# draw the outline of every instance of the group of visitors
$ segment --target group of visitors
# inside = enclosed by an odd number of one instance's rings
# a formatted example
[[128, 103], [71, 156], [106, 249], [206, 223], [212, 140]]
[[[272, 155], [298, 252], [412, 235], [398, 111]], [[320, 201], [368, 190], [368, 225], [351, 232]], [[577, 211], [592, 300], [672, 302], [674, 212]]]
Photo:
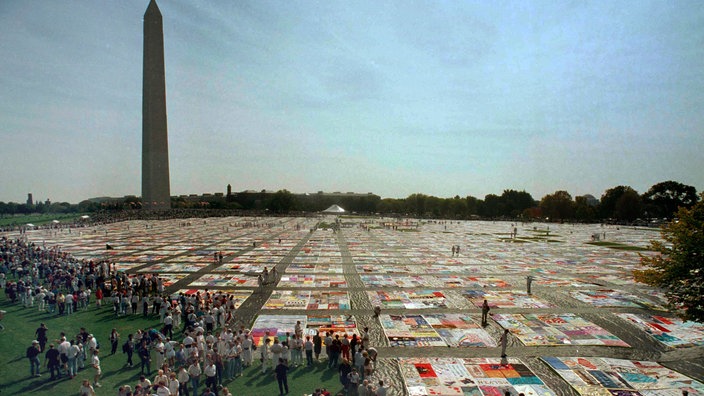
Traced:
[[[124, 339], [115, 328], [104, 336], [112, 357], [121, 351], [126, 358], [126, 368], [135, 367], [138, 359], [141, 377], [139, 383], [121, 386], [117, 395], [221, 396], [230, 394], [224, 384], [243, 375], [244, 370], [254, 364], [257, 348], [262, 372], [272, 368], [282, 394], [288, 393], [287, 373], [290, 367], [313, 366], [314, 359], [320, 361], [323, 345], [328, 368], [337, 370], [346, 395], [385, 395], [386, 388], [382, 381], [373, 387], [371, 377], [376, 367], [376, 350], [369, 345], [368, 327], [360, 336], [329, 332], [325, 334], [306, 335], [299, 321], [293, 333], [281, 338], [267, 334], [255, 343], [250, 330], [242, 325], [235, 331], [235, 302], [233, 296], [217, 292], [171, 295], [164, 293], [164, 281], [155, 274], [130, 275], [119, 271], [107, 260], [78, 259], [56, 247], [37, 246], [23, 238], [13, 239], [2, 237], [0, 243], [0, 284], [10, 301], [21, 304], [25, 307], [57, 315], [71, 315], [78, 310], [85, 310], [94, 305], [98, 309], [111, 306], [116, 318], [131, 315], [159, 315], [159, 327], [135, 331]], [[79, 391], [80, 396], [92, 396], [100, 385], [102, 356], [97, 338], [83, 328], [75, 337], [59, 331], [59, 336], [52, 338], [48, 327], [42, 322], [26, 352], [31, 376], [40, 377], [42, 364], [50, 375], [49, 381], [65, 378], [74, 379], [81, 370], [90, 370], [91, 378], [82, 380]], [[273, 270], [262, 274], [270, 282], [275, 281], [279, 275]], [[173, 333], [184, 338], [177, 343]]]
[[44, 353], [44, 366], [50, 373], [50, 381], [58, 380], [63, 376], [73, 379], [78, 375], [78, 371], [90, 366], [94, 371], [92, 384], [88, 381], [88, 387], [101, 387], [100, 380], [102, 373], [99, 355], [99, 344], [95, 336], [87, 332], [83, 326], [74, 337], [69, 336], [64, 332], [60, 332], [58, 337], [50, 342], [48, 336], [49, 328], [42, 322], [35, 332], [36, 338], [26, 350], [26, 356], [30, 364], [30, 375], [34, 377], [41, 377], [40, 373], [42, 364], [40, 356]]

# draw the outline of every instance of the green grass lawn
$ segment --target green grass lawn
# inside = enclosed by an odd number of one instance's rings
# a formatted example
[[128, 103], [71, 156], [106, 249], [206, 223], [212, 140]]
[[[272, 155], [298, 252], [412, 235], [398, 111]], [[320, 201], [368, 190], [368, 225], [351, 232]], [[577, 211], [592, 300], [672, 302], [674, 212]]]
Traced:
[[[121, 353], [121, 345], [129, 333], [133, 333], [139, 328], [147, 328], [158, 325], [158, 316], [146, 318], [139, 315], [117, 318], [113, 315], [111, 306], [98, 309], [93, 305], [86, 311], [81, 311], [70, 316], [60, 317], [46, 313], [38, 312], [37, 308], [24, 308], [17, 304], [10, 304], [2, 290], [0, 297], [0, 310], [8, 311], [1, 323], [6, 327], [0, 334], [0, 395], [47, 395], [58, 396], [77, 394], [82, 379], [92, 379], [94, 372], [93, 368], [87, 368], [79, 372], [78, 376], [72, 380], [65, 377], [57, 381], [49, 381], [49, 374], [41, 354], [42, 376], [38, 378], [30, 377], [29, 363], [24, 353], [35, 337], [35, 331], [43, 321], [49, 329], [48, 338], [50, 343], [57, 339], [62, 331], [72, 338], [79, 332], [80, 327], [84, 327], [98, 339], [101, 348], [102, 388], [96, 388], [96, 395], [116, 395], [118, 387], [125, 384], [131, 385], [133, 389], [139, 378], [139, 360], [136, 353], [133, 358], [135, 368], [125, 368], [126, 356]], [[301, 395], [311, 393], [315, 388], [324, 387], [333, 392], [339, 392], [342, 388], [338, 380], [337, 371], [327, 369], [324, 361], [311, 368], [300, 367], [290, 369], [288, 382], [291, 395]], [[245, 370], [244, 375], [224, 385], [235, 395], [278, 395], [278, 386], [270, 368], [267, 374], [262, 374], [259, 364], [256, 360], [253, 366]], [[116, 355], [110, 356], [109, 334], [114, 326], [122, 336]], [[200, 392], [204, 389], [204, 379], [201, 379]], [[151, 380], [155, 374], [153, 366]]]
[[618, 250], [633, 251], [649, 251], [649, 249], [647, 248], [619, 243], [602, 241], [598, 242], [586, 242], [587, 244], [605, 247]]
[[70, 223], [80, 218], [83, 213], [73, 213], [69, 214], [41, 214], [19, 215], [4, 217], [0, 218], [0, 226], [15, 225], [23, 225], [30, 223], [38, 226], [50, 223], [54, 220], [58, 220], [61, 222], [65, 222]]

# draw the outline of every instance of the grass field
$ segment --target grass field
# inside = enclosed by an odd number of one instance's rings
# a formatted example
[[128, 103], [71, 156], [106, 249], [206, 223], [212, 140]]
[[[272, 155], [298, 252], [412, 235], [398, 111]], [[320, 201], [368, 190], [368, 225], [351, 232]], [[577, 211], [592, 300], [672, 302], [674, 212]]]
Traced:
[[0, 217], [0, 226], [17, 225], [24, 225], [29, 223], [37, 226], [50, 223], [55, 220], [70, 223], [80, 218], [83, 213], [73, 213], [69, 214], [39, 214], [19, 215], [15, 215], [4, 217]]
[[647, 248], [619, 243], [602, 241], [597, 241], [593, 242], [585, 242], [588, 244], [592, 245], [605, 247], [618, 250], [637, 251], [649, 251], [649, 249]]
[[[24, 308], [17, 304], [11, 304], [7, 299], [3, 290], [0, 296], [0, 310], [8, 311], [1, 323], [6, 327], [0, 333], [0, 395], [47, 395], [58, 396], [77, 394], [82, 379], [92, 379], [94, 371], [87, 362], [85, 367], [74, 380], [63, 377], [57, 381], [51, 381], [43, 356], [41, 354], [42, 376], [37, 378], [30, 377], [29, 361], [25, 356], [25, 351], [35, 337], [35, 331], [43, 321], [49, 329], [48, 338], [50, 343], [57, 339], [62, 331], [72, 338], [83, 326], [90, 333], [94, 334], [101, 346], [102, 388], [96, 388], [96, 395], [116, 395], [118, 387], [125, 384], [131, 385], [133, 389], [138, 380], [140, 371], [138, 358], [136, 354], [133, 358], [135, 365], [132, 369], [125, 367], [126, 357], [119, 346], [116, 355], [110, 356], [109, 334], [114, 326], [121, 335], [120, 346], [127, 336], [139, 328], [143, 329], [159, 325], [157, 315], [145, 318], [140, 315], [115, 318], [111, 306], [98, 309], [93, 305], [86, 311], [81, 311], [70, 316], [59, 317], [38, 311], [36, 306], [32, 308]], [[318, 387], [324, 387], [333, 392], [342, 390], [336, 370], [328, 370], [323, 361], [310, 368], [301, 367], [290, 369], [288, 379], [290, 395], [302, 395], [310, 393]], [[244, 375], [224, 385], [235, 395], [249, 395], [258, 396], [279, 395], [278, 386], [270, 368], [267, 374], [262, 374], [259, 363], [255, 362], [253, 366], [245, 370]], [[200, 392], [204, 389], [204, 379], [201, 379]], [[151, 381], [156, 374], [152, 366]]]

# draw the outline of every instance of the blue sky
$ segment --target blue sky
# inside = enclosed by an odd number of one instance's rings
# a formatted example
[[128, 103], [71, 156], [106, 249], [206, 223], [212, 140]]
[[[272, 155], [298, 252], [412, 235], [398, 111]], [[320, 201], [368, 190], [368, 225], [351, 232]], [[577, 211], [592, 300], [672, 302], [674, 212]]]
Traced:
[[[627, 184], [642, 193], [659, 181], [675, 180], [704, 190], [704, 8], [699, 1], [532, 2], [408, 1], [158, 1], [164, 19], [171, 195], [223, 191], [229, 182], [235, 191], [285, 188], [293, 192], [338, 191], [373, 192], [385, 197], [404, 197], [416, 191], [440, 197], [499, 194], [505, 189], [527, 190], [536, 199], [557, 190], [599, 196], [608, 188]], [[29, 191], [42, 200], [77, 202], [88, 197], [141, 195], [142, 17], [149, 1], [98, 1], [8, 0], [0, 2], [0, 158], [3, 170], [0, 201], [24, 202]]]

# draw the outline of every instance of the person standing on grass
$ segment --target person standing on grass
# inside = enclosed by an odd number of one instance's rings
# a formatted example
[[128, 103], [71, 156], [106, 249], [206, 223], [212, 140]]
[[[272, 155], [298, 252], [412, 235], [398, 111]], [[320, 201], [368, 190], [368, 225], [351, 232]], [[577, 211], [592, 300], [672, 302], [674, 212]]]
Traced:
[[315, 357], [316, 361], [319, 361], [322, 348], [322, 338], [319, 331], [315, 331], [317, 332], [313, 338], [314, 349]]
[[194, 359], [192, 363], [188, 368], [188, 372], [194, 396], [198, 396], [197, 390], [199, 385], [200, 377], [202, 373], [198, 360]]
[[35, 334], [37, 338], [36, 338], [39, 343], [40, 348], [40, 352], [44, 352], [45, 351], [45, 347], [48, 340], [47, 335], [48, 328], [46, 327], [45, 323], [41, 323], [39, 328], [36, 329]]
[[349, 393], [350, 379], [348, 375], [352, 372], [352, 367], [347, 359], [343, 358], [342, 362], [338, 368], [339, 380], [344, 390], [345, 394]]
[[175, 393], [175, 395], [184, 396], [189, 396], [188, 385], [188, 381], [191, 379], [185, 366], [181, 366], [176, 377], [178, 384], [178, 392]]
[[306, 336], [306, 340], [304, 344], [304, 346], [306, 357], [306, 363], [307, 367], [312, 367], [313, 363], [313, 357], [314, 345], [310, 338], [310, 336]]
[[60, 369], [59, 353], [57, 349], [55, 349], [53, 344], [49, 344], [49, 350], [47, 350], [45, 355], [46, 363], [51, 375], [50, 380], [58, 379], [61, 377], [60, 373]]
[[209, 364], [206, 365], [203, 371], [206, 377], [205, 382], [205, 386], [210, 389], [216, 389], [217, 385], [217, 369], [215, 363], [211, 360]]
[[278, 359], [283, 357], [282, 356], [283, 351], [283, 347], [280, 343], [278, 337], [275, 337], [274, 340], [273, 344], [270, 348], [270, 351], [272, 355], [272, 362], [278, 362]]
[[33, 340], [31, 346], [27, 348], [26, 352], [26, 356], [29, 360], [30, 364], [30, 376], [37, 377], [41, 376], [40, 371], [41, 364], [38, 356], [40, 353], [39, 341]]
[[132, 359], [134, 351], [135, 345], [134, 346], [133, 334], [129, 334], [128, 339], [123, 346], [123, 353], [127, 353], [127, 360], [126, 364], [129, 368], [133, 367], [133, 363]]
[[79, 396], [96, 396], [96, 394], [93, 387], [91, 386], [90, 381], [86, 379], [82, 381], [82, 385], [79, 389]]
[[99, 309], [101, 308], [103, 297], [104, 297], [102, 289], [99, 286], [96, 290], [95, 294], [96, 296], [96, 308]]
[[95, 349], [93, 353], [93, 354], [91, 362], [92, 367], [95, 369], [94, 381], [93, 385], [96, 387], [101, 387], [101, 384], [99, 383], [100, 377], [102, 373], [100, 364], [100, 360], [98, 356], [99, 352], [99, 349]]
[[265, 373], [270, 360], [271, 359], [269, 355], [269, 348], [270, 350], [269, 344], [271, 340], [269, 338], [265, 338], [260, 350], [260, 359], [262, 363], [262, 373]]
[[328, 367], [331, 367], [330, 362], [332, 359], [332, 351], [333, 339], [330, 333], [331, 332], [326, 332], [326, 336], [324, 340], [325, 346], [325, 352], [327, 356], [328, 360]]
[[138, 353], [139, 357], [141, 361], [141, 374], [145, 374], [145, 367], [146, 369], [146, 375], [150, 375], [150, 369], [151, 357], [149, 348], [147, 344], [146, 340], [143, 340], [139, 348]]
[[244, 334], [242, 344], [243, 367], [248, 367], [252, 364], [253, 358], [252, 354], [253, 344], [252, 340], [249, 336], [249, 334]]
[[119, 334], [116, 329], [117, 328], [113, 328], [110, 335], [111, 351], [111, 355], [113, 355], [116, 353], [118, 345], [119, 345]]
[[78, 359], [81, 352], [81, 347], [77, 344], [75, 340], [71, 340], [70, 347], [68, 351], [68, 363], [67, 361], [68, 368], [68, 374], [72, 379], [77, 375], [78, 371]]
[[284, 360], [280, 358], [278, 361], [278, 364], [275, 369], [275, 377], [277, 380], [280, 392], [280, 395], [284, 395], [288, 394], [289, 390], [287, 382], [287, 372], [289, 368], [284, 362]]

